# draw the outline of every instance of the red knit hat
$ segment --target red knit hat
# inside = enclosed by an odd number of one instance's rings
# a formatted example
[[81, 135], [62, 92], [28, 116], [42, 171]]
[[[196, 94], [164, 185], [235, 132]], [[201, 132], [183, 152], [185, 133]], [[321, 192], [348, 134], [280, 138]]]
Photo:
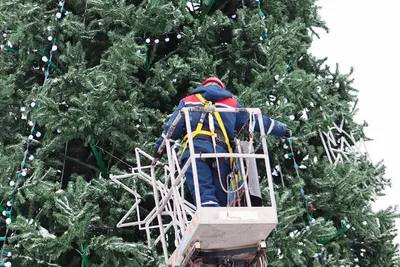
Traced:
[[216, 77], [210, 77], [206, 79], [202, 84], [202, 86], [204, 86], [209, 83], [216, 83], [223, 89], [224, 89], [224, 85], [221, 80]]

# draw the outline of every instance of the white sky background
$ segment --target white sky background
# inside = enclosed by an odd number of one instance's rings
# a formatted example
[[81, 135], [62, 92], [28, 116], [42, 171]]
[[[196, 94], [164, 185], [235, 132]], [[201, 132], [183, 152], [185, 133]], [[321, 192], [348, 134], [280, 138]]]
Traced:
[[[360, 122], [366, 120], [370, 126], [366, 128], [366, 135], [374, 140], [366, 143], [370, 156], [375, 163], [384, 158], [386, 168], [386, 176], [392, 180], [392, 187], [386, 190], [386, 196], [378, 199], [377, 203], [373, 205], [374, 210], [384, 209], [390, 205], [400, 205], [400, 141], [398, 137], [400, 128], [400, 15], [400, 0], [395, 0], [319, 0], [318, 5], [323, 7], [319, 14], [330, 29], [330, 34], [321, 33], [321, 39], [315, 40], [310, 51], [316, 56], [320, 58], [328, 57], [328, 65], [334, 67], [337, 62], [342, 73], [347, 73], [352, 65], [355, 69], [353, 87], [359, 90], [358, 116], [355, 118]], [[400, 229], [400, 220], [397, 220], [397, 228]], [[399, 235], [395, 242], [400, 243]]]

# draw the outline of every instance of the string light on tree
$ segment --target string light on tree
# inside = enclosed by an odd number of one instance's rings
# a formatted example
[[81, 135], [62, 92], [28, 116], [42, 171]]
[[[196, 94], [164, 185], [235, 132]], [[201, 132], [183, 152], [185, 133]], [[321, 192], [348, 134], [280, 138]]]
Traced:
[[[2, 255], [10, 258], [12, 254], [5, 249], [9, 229], [8, 225], [15, 221], [11, 214], [15, 201], [14, 195], [17, 191], [17, 187], [23, 182], [24, 177], [26, 177], [28, 173], [26, 166], [26, 159], [32, 161], [35, 157], [29, 152], [29, 148], [33, 141], [35, 135], [38, 139], [43, 134], [35, 128], [36, 123], [32, 120], [28, 120], [28, 124], [31, 128], [30, 134], [26, 140], [26, 145], [23, 159], [21, 162], [21, 168], [17, 175], [17, 181], [10, 180], [9, 184], [13, 189], [13, 196], [6, 204], [9, 210], [5, 210], [1, 213], [7, 217], [5, 221], [7, 226], [5, 227], [6, 231], [4, 236], [0, 238], [3, 243], [2, 248]], [[44, 53], [44, 49], [42, 47], [40, 50], [41, 58], [43, 62], [47, 63], [47, 70], [43, 69], [45, 78], [42, 86], [46, 85], [46, 82], [50, 75], [49, 70], [52, 67], [58, 71], [58, 72], [62, 73], [51, 61], [54, 52], [58, 49], [54, 39], [51, 35], [46, 38], [52, 43], [49, 59]], [[62, 13], [67, 14], [64, 8], [65, 1], [61, 0], [59, 3], [60, 9], [56, 14], [56, 18], [60, 19], [62, 17]], [[26, 107], [21, 107], [20, 110], [22, 119], [27, 119]], [[12, 263], [0, 261], [0, 267], [10, 267]], [[33, 102], [29, 105], [34, 109], [39, 108], [38, 104]], [[3, 45], [1, 49], [5, 49], [9, 51], [18, 52], [17, 50], [12, 50]], [[52, 27], [48, 25], [47, 30], [51, 31]], [[14, 247], [17, 248], [20, 244], [15, 244]], [[11, 43], [8, 42], [9, 47], [12, 47]], [[35, 49], [34, 52], [38, 52]], [[10, 234], [13, 235], [14, 233]]]
[[295, 120], [295, 116], [293, 115], [289, 115], [284, 117], [286, 118], [284, 119], [292, 121]]

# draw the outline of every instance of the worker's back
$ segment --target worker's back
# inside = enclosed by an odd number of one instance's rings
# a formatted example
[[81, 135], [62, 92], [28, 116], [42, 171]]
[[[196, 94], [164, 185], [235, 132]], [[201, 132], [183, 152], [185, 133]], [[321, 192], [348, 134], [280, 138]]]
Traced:
[[[202, 86], [194, 89], [191, 94], [183, 99], [184, 107], [204, 107], [202, 102], [196, 94], [200, 94], [205, 100], [210, 101], [218, 108], [235, 108], [238, 106], [238, 102], [232, 98], [232, 94], [227, 90], [225, 90], [215, 85], [208, 85], [206, 86]], [[232, 112], [228, 113], [222, 112], [220, 115], [225, 127], [228, 136], [230, 140], [233, 140], [237, 119], [237, 113]], [[191, 124], [192, 130], [196, 129], [197, 125], [200, 120], [201, 112], [191, 112]], [[205, 119], [203, 123], [203, 129], [208, 129], [209, 122], [208, 121], [208, 116], [205, 116]], [[221, 130], [221, 128], [217, 121], [214, 121], [215, 125], [216, 131]]]

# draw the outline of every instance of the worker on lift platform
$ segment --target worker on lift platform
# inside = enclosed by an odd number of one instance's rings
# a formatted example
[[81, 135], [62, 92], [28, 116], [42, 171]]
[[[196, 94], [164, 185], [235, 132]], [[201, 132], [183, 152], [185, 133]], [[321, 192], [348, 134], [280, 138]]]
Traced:
[[[249, 118], [249, 114], [241, 112], [237, 113], [231, 112], [213, 112], [215, 124], [214, 134], [216, 142], [215, 148], [213, 144], [207, 116], [200, 112], [194, 112], [190, 114], [194, 148], [196, 153], [233, 153], [231, 142], [234, 138], [235, 130], [240, 130]], [[201, 206], [206, 207], [225, 207], [227, 204], [227, 194], [223, 188], [227, 188], [227, 184], [226, 178], [230, 170], [230, 164], [229, 159], [220, 159], [216, 165], [216, 159], [196, 159], [201, 202]], [[193, 90], [190, 95], [182, 99], [170, 118], [164, 129], [164, 134], [166, 134], [175, 118], [183, 107], [209, 107], [210, 101], [217, 108], [231, 107], [234, 108], [244, 108], [236, 100], [232, 98], [232, 94], [224, 88], [224, 84], [217, 77], [210, 77], [205, 80], [200, 87]], [[283, 137], [290, 137], [291, 133], [287, 126], [266, 116], [263, 116], [264, 128], [267, 134]], [[178, 139], [186, 133], [185, 121], [182, 116], [171, 136], [172, 141]], [[185, 174], [190, 192], [196, 204], [195, 196], [192, 167], [190, 165]], [[184, 166], [190, 155], [188, 148], [187, 136], [185, 136], [186, 141], [181, 159]], [[154, 157], [159, 159], [162, 155], [157, 152], [163, 141], [162, 135], [156, 142], [154, 146]], [[256, 120], [255, 131], [259, 131], [258, 119]]]

